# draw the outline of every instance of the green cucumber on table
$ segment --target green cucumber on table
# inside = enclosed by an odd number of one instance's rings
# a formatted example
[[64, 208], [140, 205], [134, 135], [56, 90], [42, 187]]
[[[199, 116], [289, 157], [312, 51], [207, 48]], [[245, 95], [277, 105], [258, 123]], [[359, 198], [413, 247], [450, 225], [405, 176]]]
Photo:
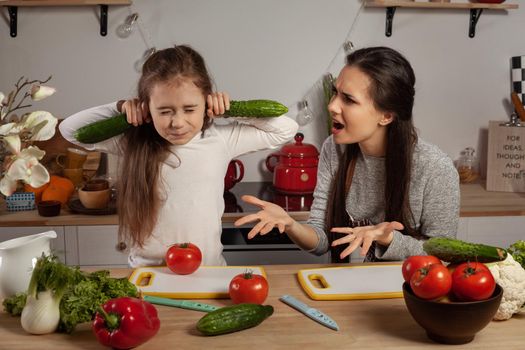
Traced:
[[507, 252], [505, 249], [488, 245], [466, 242], [461, 240], [443, 237], [434, 237], [424, 242], [423, 247], [424, 251], [429, 255], [435, 256], [441, 260], [451, 263], [459, 263], [469, 261], [487, 263], [505, 260], [507, 256]]
[[203, 316], [197, 323], [197, 330], [203, 334], [210, 336], [230, 333], [257, 326], [267, 318], [272, 315], [274, 310], [271, 305], [247, 304], [238, 304], [232, 306], [224, 307], [211, 312]]
[[[86, 125], [76, 130], [74, 136], [77, 141], [88, 144], [101, 142], [122, 133], [132, 125], [127, 122], [125, 113], [121, 113], [112, 117]], [[230, 109], [226, 111], [225, 116], [232, 117], [254, 117], [258, 118], [277, 117], [288, 112], [288, 108], [277, 101], [260, 99], [258, 100], [236, 101], [234, 100], [230, 101]]]

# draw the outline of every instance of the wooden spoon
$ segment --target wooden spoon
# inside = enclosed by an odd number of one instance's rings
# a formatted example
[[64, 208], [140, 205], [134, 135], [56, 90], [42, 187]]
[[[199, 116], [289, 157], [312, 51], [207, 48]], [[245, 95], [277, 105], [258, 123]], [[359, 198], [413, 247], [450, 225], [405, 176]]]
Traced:
[[517, 114], [522, 122], [525, 122], [525, 109], [517, 93], [516, 92], [512, 92], [511, 95], [511, 99]]

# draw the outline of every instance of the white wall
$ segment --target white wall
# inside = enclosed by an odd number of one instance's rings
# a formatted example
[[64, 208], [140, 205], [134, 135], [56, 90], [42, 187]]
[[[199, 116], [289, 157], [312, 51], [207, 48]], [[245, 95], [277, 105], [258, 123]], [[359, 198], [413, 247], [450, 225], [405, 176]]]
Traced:
[[[115, 30], [131, 12], [139, 12], [145, 29], [144, 34], [150, 44], [158, 48], [185, 43], [192, 45], [205, 57], [218, 89], [228, 91], [235, 99], [267, 98], [276, 99], [291, 107], [291, 114], [296, 113], [295, 104], [306, 94], [315, 95], [314, 83], [327, 71], [337, 74], [342, 65], [343, 56], [340, 48], [361, 5], [361, 1], [345, 0], [155, 0], [134, 0], [132, 6], [110, 6], [108, 36], [99, 36], [98, 7], [46, 7], [18, 8], [18, 37], [10, 38], [7, 11], [3, 9], [0, 25], [0, 91], [7, 92], [21, 75], [42, 79], [53, 74], [52, 85], [58, 88], [58, 94], [38, 104], [38, 108], [47, 110], [61, 118], [88, 107], [133, 95], [138, 74], [132, 66], [147, 48], [139, 31], [126, 39], [117, 38]], [[392, 38], [385, 37], [385, 9], [363, 8], [350, 37], [357, 47], [384, 45], [400, 50], [412, 63], [417, 75], [415, 121], [422, 137], [438, 145], [455, 160], [464, 147], [473, 146], [486, 151], [486, 130], [489, 120], [506, 120], [510, 114], [510, 56], [525, 55], [525, 38], [522, 33], [525, 20], [525, 6], [521, 3], [521, 8], [507, 11], [484, 11], [478, 23], [475, 38], [468, 38], [469, 10], [426, 10], [398, 9], [395, 15]], [[241, 157], [246, 167], [245, 182], [272, 178], [262, 165], [268, 151]], [[308, 142], [319, 146], [326, 135], [324, 120], [318, 120], [302, 129]], [[319, 109], [315, 97], [311, 103], [315, 110]]]

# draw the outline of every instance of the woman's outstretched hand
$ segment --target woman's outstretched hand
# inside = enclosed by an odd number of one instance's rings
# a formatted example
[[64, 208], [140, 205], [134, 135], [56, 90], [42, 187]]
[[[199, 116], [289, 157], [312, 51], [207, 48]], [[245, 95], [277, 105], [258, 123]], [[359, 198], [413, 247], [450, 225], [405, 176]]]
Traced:
[[254, 214], [247, 215], [235, 221], [234, 225], [239, 226], [258, 221], [258, 222], [251, 230], [248, 234], [249, 240], [258, 234], [264, 235], [270, 232], [273, 228], [277, 227], [280, 233], [284, 233], [287, 227], [291, 226], [294, 221], [283, 208], [273, 203], [261, 200], [255, 196], [245, 195], [240, 198], [245, 202], [257, 206], [262, 210]]
[[341, 260], [342, 259], [349, 255], [361, 245], [360, 255], [365, 256], [369, 249], [373, 241], [377, 241], [380, 245], [388, 246], [393, 238], [393, 230], [401, 230], [405, 227], [401, 223], [394, 221], [392, 222], [383, 222], [377, 225], [354, 227], [356, 228], [344, 227], [340, 227], [332, 228], [331, 231], [348, 235], [332, 242], [332, 246], [337, 246], [343, 244], [350, 244], [340, 255]]

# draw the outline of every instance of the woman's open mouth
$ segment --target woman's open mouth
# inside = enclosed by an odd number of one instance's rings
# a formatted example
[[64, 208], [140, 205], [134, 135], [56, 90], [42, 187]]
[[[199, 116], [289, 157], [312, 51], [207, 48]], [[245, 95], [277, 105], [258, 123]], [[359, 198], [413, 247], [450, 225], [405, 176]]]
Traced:
[[334, 120], [333, 119], [332, 124], [333, 128], [336, 130], [341, 130], [345, 127], [344, 126], [343, 124], [338, 122]]

